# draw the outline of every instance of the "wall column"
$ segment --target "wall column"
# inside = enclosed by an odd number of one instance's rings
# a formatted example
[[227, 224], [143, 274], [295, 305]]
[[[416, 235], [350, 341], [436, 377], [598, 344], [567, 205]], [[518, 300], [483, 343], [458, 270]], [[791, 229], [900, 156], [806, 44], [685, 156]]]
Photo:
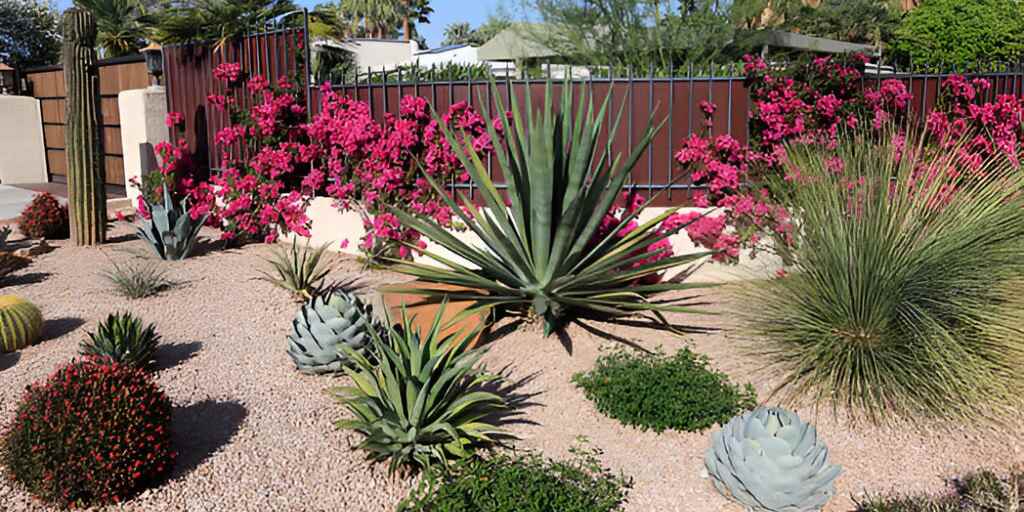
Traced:
[[167, 113], [166, 90], [163, 86], [151, 86], [147, 88], [122, 91], [118, 95], [124, 170], [127, 196], [134, 207], [140, 194], [138, 189], [131, 185], [132, 178], [139, 180], [144, 170], [151, 170], [149, 156], [140, 155], [140, 144], [148, 143], [155, 147], [159, 142], [169, 142], [169, 133], [165, 121]]

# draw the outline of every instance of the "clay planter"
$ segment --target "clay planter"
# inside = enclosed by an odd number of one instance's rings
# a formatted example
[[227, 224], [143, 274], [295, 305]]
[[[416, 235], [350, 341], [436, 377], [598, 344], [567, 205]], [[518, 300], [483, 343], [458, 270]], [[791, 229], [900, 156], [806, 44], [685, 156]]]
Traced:
[[[400, 322], [403, 304], [407, 315], [411, 320], [414, 329], [424, 332], [429, 330], [441, 304], [440, 299], [430, 298], [420, 295], [399, 291], [399, 289], [411, 288], [460, 292], [470, 290], [459, 286], [415, 280], [405, 284], [382, 287], [380, 291], [384, 303], [388, 309], [393, 322]], [[480, 311], [442, 329], [441, 337], [461, 331], [465, 334], [484, 325], [469, 344], [472, 349], [478, 345], [483, 334], [488, 328], [488, 314], [484, 311]], [[441, 325], [446, 325], [454, 318], [473, 306], [476, 301], [461, 299], [449, 299], [445, 306]]]

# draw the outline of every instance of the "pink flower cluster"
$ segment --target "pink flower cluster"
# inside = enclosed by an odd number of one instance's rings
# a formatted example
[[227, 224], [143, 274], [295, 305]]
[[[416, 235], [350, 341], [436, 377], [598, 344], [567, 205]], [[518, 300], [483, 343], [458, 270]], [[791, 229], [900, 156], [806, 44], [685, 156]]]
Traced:
[[[141, 179], [133, 177], [128, 184], [140, 190], [140, 194], [136, 204], [137, 213], [143, 218], [149, 219], [149, 212], [146, 203], [155, 203], [163, 201], [163, 186], [167, 185], [175, 201], [187, 195], [196, 183], [198, 170], [192, 159], [192, 154], [185, 139], [179, 139], [175, 145], [165, 142], [157, 143], [154, 148], [159, 162], [158, 172], [145, 173]], [[178, 125], [175, 120], [182, 119], [181, 113], [173, 112], [167, 115], [168, 124]]]
[[[856, 128], [865, 123], [878, 130], [907, 114], [913, 99], [904, 82], [895, 79], [863, 81], [857, 66], [865, 61], [864, 56], [854, 56], [852, 61], [824, 57], [781, 71], [769, 67], [761, 58], [746, 56], [744, 67], [751, 96], [750, 143], [746, 148], [728, 136], [694, 135], [685, 140], [675, 159], [690, 172], [693, 183], [707, 190], [695, 195], [696, 206], [721, 208], [721, 215], [701, 217], [691, 214], [687, 233], [696, 244], [717, 251], [717, 260], [735, 262], [744, 247], [755, 254], [771, 239], [775, 252], [785, 253], [794, 240], [788, 207], [765, 186], [770, 183], [800, 186], [799, 170], [785, 164], [785, 143], [821, 144], [833, 148], [840, 128]], [[980, 93], [992, 87], [987, 80], [952, 76], [943, 82], [939, 103], [926, 122], [927, 136], [938, 141], [939, 147], [956, 149], [958, 161], [976, 170], [984, 159], [1000, 152], [1017, 163], [1024, 131], [1024, 102], [1011, 95], [998, 96], [994, 102], [979, 103]], [[709, 122], [715, 108], [700, 105]], [[842, 161], [829, 161], [836, 172], [842, 172]], [[966, 144], [962, 142], [967, 133], [974, 135]], [[901, 158], [899, 149], [893, 158]]]
[[[207, 102], [214, 110], [226, 112], [234, 122], [218, 131], [214, 139], [221, 152], [223, 171], [190, 188], [193, 204], [190, 213], [194, 219], [210, 213], [209, 222], [221, 228], [223, 239], [251, 239], [274, 242], [280, 234], [294, 233], [309, 237], [310, 221], [305, 212], [313, 196], [322, 184], [309, 176], [303, 177], [310, 161], [306, 147], [305, 108], [299, 100], [299, 92], [289, 80], [283, 78], [274, 88], [263, 76], [254, 76], [248, 80], [245, 87], [234, 87], [242, 71], [238, 64], [224, 63], [214, 70], [214, 75], [230, 88], [232, 96], [210, 95]], [[240, 104], [249, 104], [248, 109], [239, 108]]]
[[[409, 212], [429, 218], [444, 228], [452, 225], [453, 212], [428, 182], [424, 175], [441, 185], [469, 182], [470, 178], [454, 152], [445, 134], [445, 126], [458, 142], [472, 148], [480, 154], [486, 154], [494, 149], [485, 119], [465, 102], [454, 103], [438, 122], [424, 98], [408, 96], [401, 99], [398, 116], [386, 115], [382, 123], [375, 122], [366, 103], [337, 95], [328, 85], [321, 90], [321, 109], [306, 129], [310, 141], [304, 156], [314, 163], [309, 174], [318, 181], [327, 180], [327, 193], [335, 199], [340, 209], [357, 211], [362, 215], [366, 233], [359, 247], [371, 258], [388, 257], [411, 258], [411, 247], [425, 247], [418, 232], [402, 225], [389, 208], [400, 206]], [[494, 132], [501, 133], [502, 125], [498, 122]]]
[[[674, 256], [674, 252], [669, 237], [682, 229], [690, 219], [683, 214], [677, 213], [665, 218], [656, 229], [659, 233], [669, 235], [660, 240], [634, 252], [631, 256], [640, 256], [646, 254], [647, 256], [618, 270], [626, 271], [644, 266]], [[591, 243], [596, 244], [605, 239], [618, 227], [626, 217], [635, 213], [642, 207], [645, 201], [642, 196], [632, 191], [622, 192], [619, 203], [603, 216]], [[623, 238], [636, 229], [639, 225], [638, 219], [633, 218], [615, 232], [615, 237]], [[662, 274], [651, 274], [635, 280], [634, 284], [657, 284], [662, 278]]]

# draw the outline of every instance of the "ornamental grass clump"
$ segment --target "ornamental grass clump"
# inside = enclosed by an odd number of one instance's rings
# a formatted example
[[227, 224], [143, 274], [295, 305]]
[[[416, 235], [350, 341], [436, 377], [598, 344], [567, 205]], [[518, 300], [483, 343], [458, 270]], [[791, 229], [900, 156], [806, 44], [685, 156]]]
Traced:
[[602, 413], [618, 420], [624, 424], [660, 433], [667, 429], [683, 431], [701, 431], [756, 406], [756, 393], [750, 384], [742, 388], [729, 382], [725, 374], [710, 369], [708, 359], [683, 348], [672, 357], [661, 354], [643, 354], [620, 351], [604, 355], [599, 358], [594, 369], [589, 372], [574, 375], [573, 380]]
[[13, 422], [3, 436], [0, 457], [10, 476], [44, 502], [61, 507], [84, 507], [120, 502], [166, 477], [172, 468], [175, 460], [170, 431], [172, 403], [147, 373], [140, 369], [103, 358], [87, 358], [72, 362], [56, 371], [46, 382], [29, 386], [17, 408]]
[[1000, 417], [1019, 409], [1024, 393], [1022, 311], [1018, 290], [1024, 276], [1024, 174], [1002, 156], [989, 157], [978, 169], [961, 166], [956, 150], [929, 151], [917, 136], [884, 136], [880, 141], [857, 135], [844, 136], [835, 150], [795, 145], [786, 150], [793, 175], [801, 178], [791, 195], [798, 221], [795, 263], [786, 276], [751, 286], [741, 302], [745, 321], [759, 342], [753, 347], [773, 377], [779, 378], [775, 393], [790, 402], [808, 401], [849, 412], [853, 418], [879, 422], [901, 420], [958, 419], [974, 422]]
[[[444, 125], [445, 136], [477, 186], [484, 209], [460, 193], [458, 205], [429, 174], [424, 176], [462, 223], [481, 241], [470, 245], [433, 222], [395, 207], [393, 212], [401, 221], [465, 261], [461, 262], [427, 250], [422, 253], [442, 266], [410, 262], [396, 266], [396, 270], [424, 280], [475, 289], [458, 295], [460, 299], [476, 300], [478, 308], [500, 307], [502, 311], [542, 319], [546, 335], [561, 328], [568, 321], [580, 318], [618, 319], [647, 313], [661, 326], [669, 325], [662, 313], [691, 311], [692, 295], [651, 301], [651, 294], [688, 289], [696, 286], [676, 281], [658, 282], [665, 271], [695, 262], [708, 253], [672, 255], [667, 239], [695, 220], [670, 209], [642, 223], [638, 219], [650, 200], [617, 216], [615, 204], [633, 168], [660, 126], [650, 120], [638, 143], [624, 159], [599, 142], [608, 106], [608, 98], [598, 109], [585, 89], [564, 83], [560, 103], [548, 83], [542, 109], [534, 110], [528, 87], [524, 105], [513, 95], [503, 143], [493, 151], [507, 183], [508, 205], [489, 175], [485, 155], [466, 138]], [[488, 111], [482, 111], [491, 140], [499, 140], [495, 120]], [[403, 289], [439, 300], [446, 291]], [[496, 94], [499, 112], [506, 112], [500, 94]], [[622, 109], [608, 132], [616, 133]]]

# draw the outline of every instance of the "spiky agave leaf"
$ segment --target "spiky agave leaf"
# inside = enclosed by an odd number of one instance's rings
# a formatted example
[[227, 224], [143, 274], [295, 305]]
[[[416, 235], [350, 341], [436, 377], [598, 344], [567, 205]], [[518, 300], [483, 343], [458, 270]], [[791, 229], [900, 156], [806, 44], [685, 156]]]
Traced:
[[[425, 177], [481, 243], [478, 247], [462, 241], [436, 224], [395, 207], [392, 211], [407, 225], [469, 263], [464, 265], [427, 250], [424, 254], [442, 266], [400, 261], [395, 270], [426, 280], [484, 290], [461, 297], [476, 300], [479, 308], [503, 306], [523, 314], [534, 314], [543, 318], [547, 335], [562, 325], [567, 318], [596, 316], [614, 319], [646, 312], [665, 326], [664, 312], [693, 312], [691, 297], [657, 301], [647, 300], [651, 294], [695, 288], [702, 285], [678, 282], [634, 286], [639, 279], [696, 262], [709, 253], [701, 252], [650, 261], [659, 251], [648, 251], [648, 247], [675, 234], [687, 226], [684, 222], [666, 231], [659, 224], [679, 210], [671, 208], [621, 237], [616, 235], [654, 200], [653, 196], [601, 239], [596, 239], [602, 217], [611, 210], [630, 173], [660, 127], [651, 117], [642, 138], [625, 159], [598, 143], [609, 104], [607, 97], [598, 110], [585, 89], [578, 89], [578, 106], [573, 109], [573, 85], [565, 82], [559, 112], [554, 112], [552, 86], [548, 82], [542, 111], [534, 112], [528, 87], [524, 108], [512, 95], [511, 122], [506, 123], [505, 142], [494, 150], [508, 185], [508, 207], [473, 146], [445, 126], [445, 136], [477, 186], [486, 208], [479, 208], [460, 193], [458, 204], [429, 176]], [[491, 139], [500, 140], [490, 113], [483, 109]], [[623, 112], [621, 108], [608, 133], [616, 133]], [[438, 298], [439, 291], [402, 290]], [[498, 93], [498, 110], [506, 111]]]
[[150, 214], [150, 219], [146, 220], [143, 226], [137, 229], [137, 236], [147, 242], [161, 259], [168, 260], [180, 260], [186, 258], [190, 253], [197, 239], [200, 230], [209, 215], [205, 215], [199, 219], [192, 219], [189, 210], [187, 197], [176, 203], [172, 199], [166, 184], [163, 185], [163, 203], [154, 205], [143, 199]]
[[160, 338], [153, 323], [144, 327], [142, 321], [129, 312], [109, 314], [106, 319], [99, 324], [96, 331], [88, 333], [89, 339], [81, 343], [80, 352], [84, 355], [93, 355], [109, 357], [119, 362], [134, 365], [141, 368], [148, 368], [153, 362], [153, 357]]
[[327, 243], [312, 249], [308, 242], [304, 245], [300, 246], [297, 240], [293, 240], [290, 249], [286, 250], [279, 247], [274, 248], [273, 255], [265, 260], [273, 269], [275, 275], [265, 271], [261, 271], [261, 279], [291, 292], [301, 299], [309, 299], [330, 271], [330, 266], [322, 266], [324, 253], [328, 247]]
[[477, 331], [441, 335], [444, 307], [443, 303], [427, 332], [417, 331], [403, 308], [400, 327], [395, 327], [385, 311], [387, 329], [382, 333], [371, 331], [376, 361], [372, 362], [363, 354], [343, 345], [341, 349], [354, 363], [354, 368], [344, 368], [354, 386], [336, 388], [334, 392], [355, 418], [337, 422], [338, 427], [354, 430], [365, 436], [359, 447], [367, 451], [369, 459], [389, 462], [389, 469], [393, 472], [402, 467], [426, 467], [468, 457], [477, 447], [495, 442], [495, 436], [503, 433], [492, 416], [506, 407], [504, 399], [484, 387], [497, 378], [476, 368], [484, 350], [468, 348]]

